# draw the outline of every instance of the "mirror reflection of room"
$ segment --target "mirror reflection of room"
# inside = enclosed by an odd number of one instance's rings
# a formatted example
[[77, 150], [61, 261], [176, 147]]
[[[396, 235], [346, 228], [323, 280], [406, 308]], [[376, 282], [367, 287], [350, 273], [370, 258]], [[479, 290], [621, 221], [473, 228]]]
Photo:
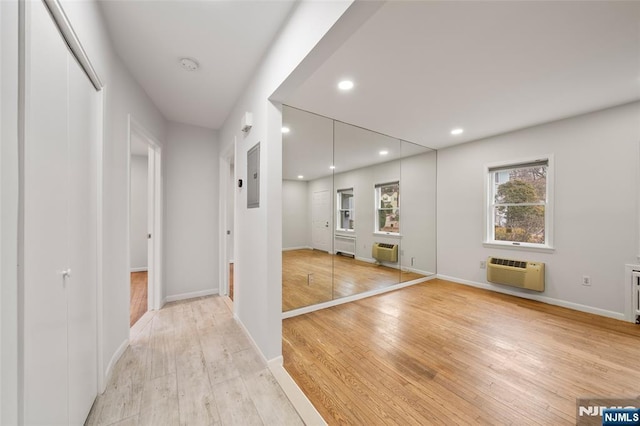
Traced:
[[290, 107], [283, 106], [283, 126], [289, 130], [283, 137], [283, 312], [340, 298], [392, 287], [404, 282], [420, 282], [435, 274], [435, 179], [436, 153], [431, 149]]

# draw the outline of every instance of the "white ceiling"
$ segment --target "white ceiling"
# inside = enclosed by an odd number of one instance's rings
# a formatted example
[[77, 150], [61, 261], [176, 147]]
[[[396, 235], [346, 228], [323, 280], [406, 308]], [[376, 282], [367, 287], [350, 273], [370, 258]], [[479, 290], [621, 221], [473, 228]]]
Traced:
[[[345, 42], [284, 103], [434, 148], [440, 148], [640, 99], [640, 2], [536, 2], [415, 2], [394, 1], [386, 3]], [[336, 83], [344, 78], [353, 79], [356, 88], [346, 93], [337, 91]], [[458, 137], [450, 135], [450, 129], [462, 126], [466, 131]]]
[[[283, 135], [283, 179], [308, 181], [331, 175], [340, 173], [431, 151], [423, 146], [410, 143], [362, 128], [340, 122], [284, 105], [283, 110], [283, 125], [289, 128], [290, 132]], [[386, 155], [381, 155], [380, 151], [387, 151]], [[331, 169], [332, 164], [335, 168]]]
[[[211, 0], [108, 1], [102, 0], [100, 4], [116, 51], [135, 78], [167, 119], [173, 121], [215, 129], [221, 126], [277, 32], [292, 9], [294, 1], [240, 0], [215, 1]], [[196, 58], [201, 68], [195, 72], [187, 72], [178, 65], [181, 57]]]

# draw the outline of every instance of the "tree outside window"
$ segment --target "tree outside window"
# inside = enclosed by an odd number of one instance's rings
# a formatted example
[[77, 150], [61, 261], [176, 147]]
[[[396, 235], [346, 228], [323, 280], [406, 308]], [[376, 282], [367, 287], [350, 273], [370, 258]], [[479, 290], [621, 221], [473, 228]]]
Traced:
[[506, 241], [545, 245], [547, 241], [547, 184], [548, 160], [544, 160], [526, 164], [490, 169], [492, 210], [491, 214], [493, 237], [493, 241]]

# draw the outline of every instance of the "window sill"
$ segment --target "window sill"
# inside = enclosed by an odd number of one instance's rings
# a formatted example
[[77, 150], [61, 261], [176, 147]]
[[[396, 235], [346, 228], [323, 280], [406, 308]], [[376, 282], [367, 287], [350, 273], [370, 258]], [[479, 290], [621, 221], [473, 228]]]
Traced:
[[517, 245], [510, 243], [487, 242], [483, 242], [483, 246], [487, 248], [512, 249], [522, 251], [527, 251], [547, 253], [551, 253], [555, 252], [555, 248], [547, 246], [532, 245], [524, 243]]
[[402, 239], [402, 235], [398, 233], [380, 232], [374, 232], [373, 235], [376, 236], [382, 236], [386, 237]]

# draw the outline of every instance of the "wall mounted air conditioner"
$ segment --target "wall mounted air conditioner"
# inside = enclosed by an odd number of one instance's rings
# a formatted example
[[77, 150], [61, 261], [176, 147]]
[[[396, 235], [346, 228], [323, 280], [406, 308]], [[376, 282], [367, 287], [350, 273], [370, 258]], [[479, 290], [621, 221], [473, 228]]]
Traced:
[[521, 261], [490, 257], [489, 256], [487, 264], [487, 281], [494, 283], [543, 292], [545, 288], [545, 264], [540, 262]]
[[375, 242], [372, 247], [372, 257], [379, 262], [398, 262], [398, 245], [396, 244], [379, 243]]

